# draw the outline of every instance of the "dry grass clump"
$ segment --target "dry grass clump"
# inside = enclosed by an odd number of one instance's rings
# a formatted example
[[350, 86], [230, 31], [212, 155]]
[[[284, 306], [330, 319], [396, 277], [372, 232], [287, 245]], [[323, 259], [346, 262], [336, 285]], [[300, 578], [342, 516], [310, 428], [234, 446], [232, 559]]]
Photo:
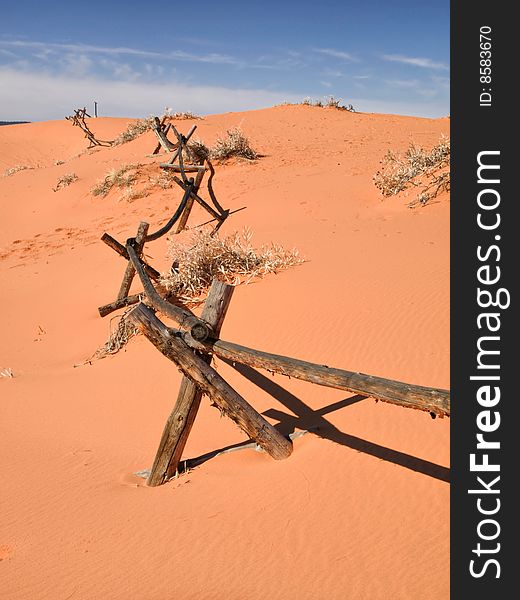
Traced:
[[421, 187], [419, 194], [407, 206], [412, 207], [418, 204], [423, 205], [443, 191], [450, 191], [450, 138], [442, 137], [439, 143], [428, 151], [412, 143], [403, 155], [397, 154], [389, 150], [381, 161], [382, 167], [374, 176], [374, 183], [385, 197], [395, 195], [410, 187]]
[[301, 104], [308, 106], [311, 106], [325, 108], [331, 108], [339, 110], [351, 112], [356, 112], [352, 104], [344, 105], [342, 103], [342, 99], [337, 99], [332, 96], [328, 96], [324, 101], [320, 100], [312, 100], [309, 98], [304, 99]]
[[198, 231], [193, 233], [189, 244], [178, 242], [176, 237], [170, 240], [168, 254], [175, 262], [175, 266], [168, 275], [163, 276], [161, 282], [167, 292], [182, 302], [193, 305], [202, 303], [206, 293], [214, 278], [236, 285], [249, 283], [252, 279], [262, 277], [267, 274], [277, 272], [305, 262], [296, 249], [288, 251], [278, 245], [273, 244], [254, 249], [251, 243], [253, 233], [247, 229], [242, 232], [235, 232], [221, 239], [217, 234], [212, 236], [210, 231]]
[[[118, 352], [126, 345], [131, 338], [135, 336], [140, 332], [134, 324], [129, 322], [126, 318], [127, 314], [135, 307], [129, 307], [119, 316], [111, 319], [110, 324], [110, 332], [109, 337], [105, 344], [99, 348], [87, 362], [89, 362], [93, 359], [100, 359]], [[113, 326], [113, 320], [117, 321], [115, 328]]]
[[199, 139], [197, 139], [188, 142], [187, 147], [183, 151], [183, 160], [189, 163], [199, 164], [203, 164], [205, 160], [210, 159], [211, 155], [211, 149], [206, 146], [203, 141]]
[[140, 165], [131, 164], [127, 164], [117, 168], [112, 168], [102, 180], [98, 181], [96, 185], [91, 189], [91, 193], [95, 196], [101, 196], [105, 197], [110, 191], [114, 187], [124, 188], [129, 187], [135, 182], [137, 175], [136, 171]]
[[254, 160], [258, 158], [258, 154], [250, 145], [249, 141], [239, 127], [228, 129], [226, 138], [218, 138], [210, 151], [210, 158], [218, 160], [225, 160], [232, 157], [236, 157]]
[[61, 189], [68, 186], [74, 182], [78, 179], [78, 176], [74, 173], [70, 173], [62, 175], [58, 178], [56, 186], [53, 189], [54, 193]]
[[203, 119], [203, 117], [194, 113], [190, 111], [186, 111], [186, 112], [167, 113], [167, 117], [172, 120], [199, 120]]
[[16, 166], [6, 169], [3, 174], [4, 177], [8, 177], [13, 175], [18, 172], [24, 170], [32, 169], [34, 168], [26, 165], [16, 165]]
[[150, 193], [154, 186], [151, 184], [145, 184], [143, 187], [139, 188], [132, 185], [126, 188], [123, 192], [119, 199], [121, 201], [133, 202], [134, 201], [141, 198], [147, 197]]
[[112, 144], [114, 146], [115, 146], [127, 143], [135, 139], [147, 131], [151, 129], [154, 122], [154, 117], [149, 117], [145, 119], [141, 119], [129, 124], [125, 130], [116, 137]]

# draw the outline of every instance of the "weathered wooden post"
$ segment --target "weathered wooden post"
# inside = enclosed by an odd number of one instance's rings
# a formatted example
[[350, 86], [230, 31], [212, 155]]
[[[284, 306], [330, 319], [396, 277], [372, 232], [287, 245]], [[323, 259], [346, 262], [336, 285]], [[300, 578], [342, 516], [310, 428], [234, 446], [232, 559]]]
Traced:
[[[149, 486], [155, 486], [163, 484], [176, 473], [185, 446], [199, 408], [202, 395], [202, 391], [189, 377], [183, 376], [175, 405], [166, 423], [151, 471], [147, 481]], [[201, 317], [205, 321], [210, 325], [216, 337], [218, 337], [234, 290], [233, 286], [214, 280], [210, 288]], [[203, 353], [201, 357], [206, 363], [211, 364], [211, 354]]]
[[[134, 277], [136, 273], [135, 268], [130, 260], [127, 265], [121, 286], [116, 300], [121, 300], [128, 297], [131, 285]], [[149, 226], [149, 224], [145, 222], [140, 222], [135, 240], [136, 244], [135, 250], [139, 258], [141, 256]]]
[[272, 457], [277, 460], [287, 458], [292, 452], [292, 441], [284, 436], [263, 417], [239, 394], [206, 362], [192, 351], [190, 347], [159, 320], [151, 309], [141, 303], [128, 314], [126, 318], [133, 322], [142, 332], [163, 354], [177, 365], [184, 375], [190, 378], [211, 400], [219, 409], [223, 413], [235, 422], [243, 431]]

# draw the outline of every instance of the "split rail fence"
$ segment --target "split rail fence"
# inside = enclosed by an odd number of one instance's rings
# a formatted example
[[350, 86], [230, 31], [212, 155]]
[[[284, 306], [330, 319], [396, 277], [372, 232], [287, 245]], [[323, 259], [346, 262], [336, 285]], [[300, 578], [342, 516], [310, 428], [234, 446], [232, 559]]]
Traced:
[[[285, 459], [292, 453], [292, 441], [279, 432], [218, 374], [211, 364], [214, 357], [292, 377], [323, 386], [339, 389], [403, 407], [429, 412], [432, 417], [450, 416], [450, 395], [448, 390], [420, 386], [313, 363], [250, 348], [220, 339], [220, 333], [235, 287], [214, 279], [210, 288], [200, 318], [179, 303], [161, 296], [154, 283], [160, 282], [160, 273], [143, 259], [143, 245], [167, 234], [177, 222], [177, 233], [185, 227], [194, 202], [198, 202], [217, 223], [215, 232], [232, 212], [223, 209], [216, 199], [211, 185], [214, 169], [208, 158], [201, 159], [200, 164], [185, 165], [183, 154], [196, 127], [192, 127], [186, 136], [180, 134], [172, 124], [155, 118], [154, 128], [158, 141], [154, 154], [163, 149], [173, 156], [161, 167], [179, 172], [181, 177], [174, 180], [185, 191], [178, 208], [168, 222], [154, 233], [149, 233], [149, 223], [140, 222], [135, 238], [128, 239], [124, 245], [105, 232], [102, 240], [128, 262], [116, 300], [97, 309], [102, 317], [128, 305], [139, 304], [123, 317], [135, 325], [159, 351], [174, 363], [183, 374], [176, 402], [167, 420], [147, 483], [153, 487], [167, 482], [178, 471], [183, 452], [204, 394], [251, 439], [276, 460]], [[213, 207], [199, 196], [200, 185], [207, 169], [210, 173], [208, 189]], [[129, 295], [133, 279], [137, 274], [144, 292]], [[174, 321], [178, 327], [168, 326], [157, 317], [157, 312]], [[178, 142], [172, 143], [166, 135], [172, 130]], [[187, 172], [197, 173], [195, 178], [188, 178]]]
[[[450, 416], [450, 396], [447, 390], [420, 386], [313, 363], [250, 348], [220, 339], [220, 332], [235, 287], [217, 280], [212, 283], [200, 318], [184, 307], [172, 303], [161, 296], [151, 280], [158, 281], [159, 273], [144, 261], [141, 255], [143, 240], [147, 239], [148, 223], [141, 222], [135, 238], [129, 239], [125, 246], [109, 244], [128, 261], [119, 296], [127, 294], [133, 277], [137, 274], [145, 292], [135, 298], [119, 299], [110, 306], [110, 311], [132, 303], [140, 303], [124, 317], [136, 326], [159, 351], [173, 362], [183, 374], [176, 402], [165, 426], [147, 483], [151, 486], [161, 485], [173, 477], [178, 470], [184, 448], [197, 414], [203, 393], [207, 395], [220, 411], [235, 422], [247, 435], [276, 460], [287, 458], [292, 453], [292, 441], [284, 436], [261, 415], [211, 367], [211, 359], [215, 357], [299, 379], [323, 386], [339, 389], [403, 407], [429, 412], [434, 417]], [[178, 324], [176, 328], [167, 325], [157, 317], [156, 311]], [[101, 307], [100, 313], [108, 314], [107, 307]], [[140, 300], [143, 294], [146, 298], [146, 304]]]

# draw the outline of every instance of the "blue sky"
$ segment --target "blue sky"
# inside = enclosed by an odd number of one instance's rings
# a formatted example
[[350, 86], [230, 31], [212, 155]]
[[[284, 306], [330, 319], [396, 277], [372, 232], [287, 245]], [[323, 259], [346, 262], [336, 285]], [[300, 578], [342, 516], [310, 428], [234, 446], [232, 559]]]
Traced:
[[449, 115], [449, 4], [448, 0], [339, 1], [311, 2], [199, 1], [192, 3], [154, 3], [113, 1], [78, 3], [45, 2], [28, 0], [3, 10], [0, 25], [0, 119], [41, 120], [62, 118], [74, 108], [98, 102], [100, 115], [139, 117], [162, 113], [167, 106], [176, 112], [189, 110], [203, 114], [268, 107], [281, 102], [297, 102], [305, 98], [322, 99], [331, 95], [363, 112], [380, 112], [435, 117]]

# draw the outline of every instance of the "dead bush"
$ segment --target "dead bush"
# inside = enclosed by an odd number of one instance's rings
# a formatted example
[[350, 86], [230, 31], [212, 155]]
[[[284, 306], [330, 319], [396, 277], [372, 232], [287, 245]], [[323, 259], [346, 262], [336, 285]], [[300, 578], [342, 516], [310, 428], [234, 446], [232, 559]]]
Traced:
[[375, 185], [385, 197], [395, 195], [411, 187], [416, 187], [420, 188], [418, 195], [407, 205], [412, 207], [418, 204], [423, 205], [443, 191], [450, 191], [450, 138], [443, 137], [438, 144], [429, 151], [412, 143], [403, 155], [390, 151], [384, 156], [381, 162], [382, 167], [376, 173], [373, 179]]

